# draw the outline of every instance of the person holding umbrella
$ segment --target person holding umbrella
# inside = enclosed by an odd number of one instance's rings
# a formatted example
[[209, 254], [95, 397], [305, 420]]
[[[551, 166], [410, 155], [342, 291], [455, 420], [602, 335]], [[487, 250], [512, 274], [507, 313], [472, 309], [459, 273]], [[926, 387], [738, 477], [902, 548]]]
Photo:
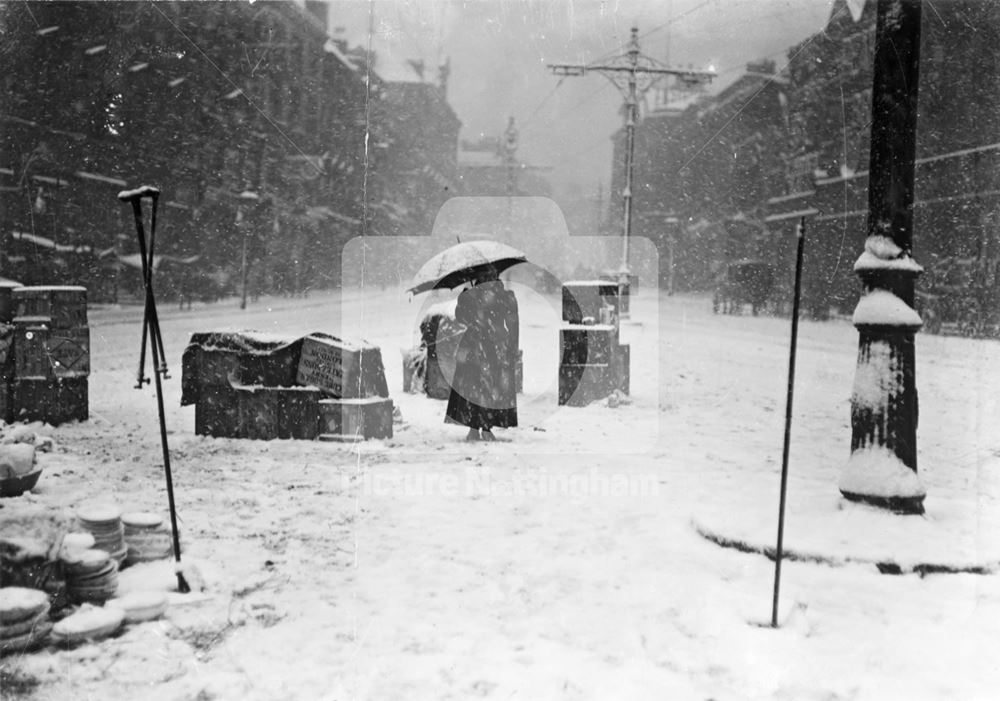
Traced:
[[516, 385], [516, 365], [519, 342], [518, 305], [513, 291], [506, 290], [494, 267], [484, 267], [459, 296], [455, 314], [456, 320], [466, 328], [458, 345], [455, 371], [446, 412], [446, 422], [470, 427], [466, 440], [495, 440], [492, 428], [517, 427]]
[[467, 440], [495, 440], [492, 429], [517, 426], [516, 371], [519, 342], [518, 305], [513, 291], [506, 289], [498, 274], [513, 265], [526, 261], [524, 254], [506, 245], [490, 241], [471, 241], [453, 246], [429, 260], [416, 275], [411, 293], [469, 284], [457, 300], [455, 319], [465, 328], [458, 345], [454, 374], [444, 422], [469, 427]]

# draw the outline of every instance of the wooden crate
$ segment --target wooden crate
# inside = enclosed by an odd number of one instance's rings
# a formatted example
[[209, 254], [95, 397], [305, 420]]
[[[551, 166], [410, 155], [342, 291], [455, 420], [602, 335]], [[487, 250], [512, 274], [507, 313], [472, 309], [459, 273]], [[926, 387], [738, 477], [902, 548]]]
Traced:
[[320, 440], [341, 441], [388, 438], [393, 437], [393, 402], [390, 398], [373, 397], [356, 399], [324, 399], [319, 402], [320, 420]]
[[87, 291], [85, 287], [71, 286], [34, 286], [17, 288], [13, 291], [14, 317], [50, 317], [52, 328], [71, 328], [87, 326]]
[[610, 363], [618, 344], [618, 328], [610, 325], [568, 325], [560, 329], [560, 352], [561, 364], [572, 365], [605, 364]]
[[239, 437], [240, 417], [238, 396], [236, 390], [228, 385], [214, 385], [216, 386], [203, 387], [195, 404], [195, 434], [201, 435], [230, 438]]
[[200, 386], [204, 387], [225, 386], [240, 382], [240, 370], [241, 360], [238, 351], [201, 349], [198, 354], [197, 366], [197, 380]]
[[295, 342], [285, 346], [264, 352], [253, 352], [241, 354], [239, 364], [239, 379], [242, 385], [261, 385], [271, 387], [290, 387], [296, 384], [301, 355], [302, 342]]
[[370, 343], [347, 341], [324, 334], [313, 334], [303, 339], [296, 381], [299, 385], [316, 387], [338, 398], [352, 398], [385, 397], [389, 395], [380, 349]]
[[296, 387], [236, 386], [235, 390], [238, 398], [239, 414], [237, 436], [241, 438], [263, 440], [286, 439], [315, 439], [320, 433], [320, 417], [319, 402], [322, 395], [320, 390], [314, 388]]
[[604, 399], [617, 389], [626, 395], [630, 393], [630, 347], [626, 344], [616, 344], [611, 346], [606, 362], [596, 363], [561, 363], [559, 370], [558, 403], [562, 405], [575, 406], [585, 406], [594, 401]]
[[614, 309], [617, 317], [619, 306], [619, 290], [616, 282], [605, 280], [594, 280], [584, 281], [565, 281], [562, 290], [562, 309], [563, 321], [573, 324], [581, 324], [585, 318], [599, 320], [601, 308], [606, 305]]
[[18, 283], [0, 280], [0, 323], [8, 323], [15, 317], [15, 306], [13, 298], [13, 290], [23, 286]]
[[582, 407], [594, 402], [608, 397], [615, 388], [614, 372], [610, 364], [580, 364], [576, 365], [561, 365], [559, 369], [558, 398], [558, 404], [562, 405]]
[[90, 340], [89, 327], [54, 328], [49, 325], [47, 317], [17, 317], [15, 321], [14, 353], [15, 357], [14, 374], [18, 379], [42, 379], [87, 377], [90, 373]]
[[626, 395], [630, 395], [630, 346], [627, 344], [621, 344], [617, 348], [611, 363], [614, 380], [614, 387]]
[[312, 440], [317, 438], [320, 432], [320, 416], [319, 403], [322, 397], [322, 393], [316, 389], [304, 387], [291, 387], [279, 389], [278, 418], [278, 438], [285, 439], [301, 439]]
[[56, 425], [70, 421], [86, 421], [89, 417], [89, 398], [88, 377], [73, 378], [41, 379], [14, 379], [13, 384], [13, 419], [19, 421], [43, 421], [52, 425]]
[[0, 377], [0, 421], [8, 423], [13, 423], [13, 382], [9, 379]]

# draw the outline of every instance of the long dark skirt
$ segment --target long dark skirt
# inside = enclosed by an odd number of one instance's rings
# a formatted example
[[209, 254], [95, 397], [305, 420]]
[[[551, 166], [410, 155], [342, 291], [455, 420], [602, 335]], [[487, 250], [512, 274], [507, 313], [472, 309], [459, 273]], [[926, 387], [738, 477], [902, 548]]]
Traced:
[[465, 329], [458, 348], [457, 361], [446, 413], [446, 422], [459, 424], [475, 429], [487, 429], [517, 426], [516, 387], [516, 365], [519, 341], [517, 302], [513, 292], [506, 290], [501, 282], [493, 281], [480, 284], [462, 292], [456, 305], [456, 320], [464, 325]]

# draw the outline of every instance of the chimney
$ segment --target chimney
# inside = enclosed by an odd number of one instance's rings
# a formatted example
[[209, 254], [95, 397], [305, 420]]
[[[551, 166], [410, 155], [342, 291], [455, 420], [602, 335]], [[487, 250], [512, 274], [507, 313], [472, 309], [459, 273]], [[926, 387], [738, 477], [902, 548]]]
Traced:
[[451, 69], [450, 68], [450, 57], [446, 57], [443, 62], [439, 66], [439, 87], [442, 93], [447, 96], [448, 81]]

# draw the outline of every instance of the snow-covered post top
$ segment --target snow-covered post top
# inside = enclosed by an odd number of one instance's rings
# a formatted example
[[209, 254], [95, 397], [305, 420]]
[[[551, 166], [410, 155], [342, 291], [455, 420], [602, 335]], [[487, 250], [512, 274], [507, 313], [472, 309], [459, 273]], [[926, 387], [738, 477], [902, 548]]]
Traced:
[[923, 268], [889, 237], [877, 235], [868, 237], [864, 251], [854, 265], [854, 269], [866, 287], [853, 315], [853, 322], [856, 327], [900, 327], [916, 329], [923, 325], [920, 316], [894, 289], [893, 281], [900, 278], [911, 279], [923, 272]]

